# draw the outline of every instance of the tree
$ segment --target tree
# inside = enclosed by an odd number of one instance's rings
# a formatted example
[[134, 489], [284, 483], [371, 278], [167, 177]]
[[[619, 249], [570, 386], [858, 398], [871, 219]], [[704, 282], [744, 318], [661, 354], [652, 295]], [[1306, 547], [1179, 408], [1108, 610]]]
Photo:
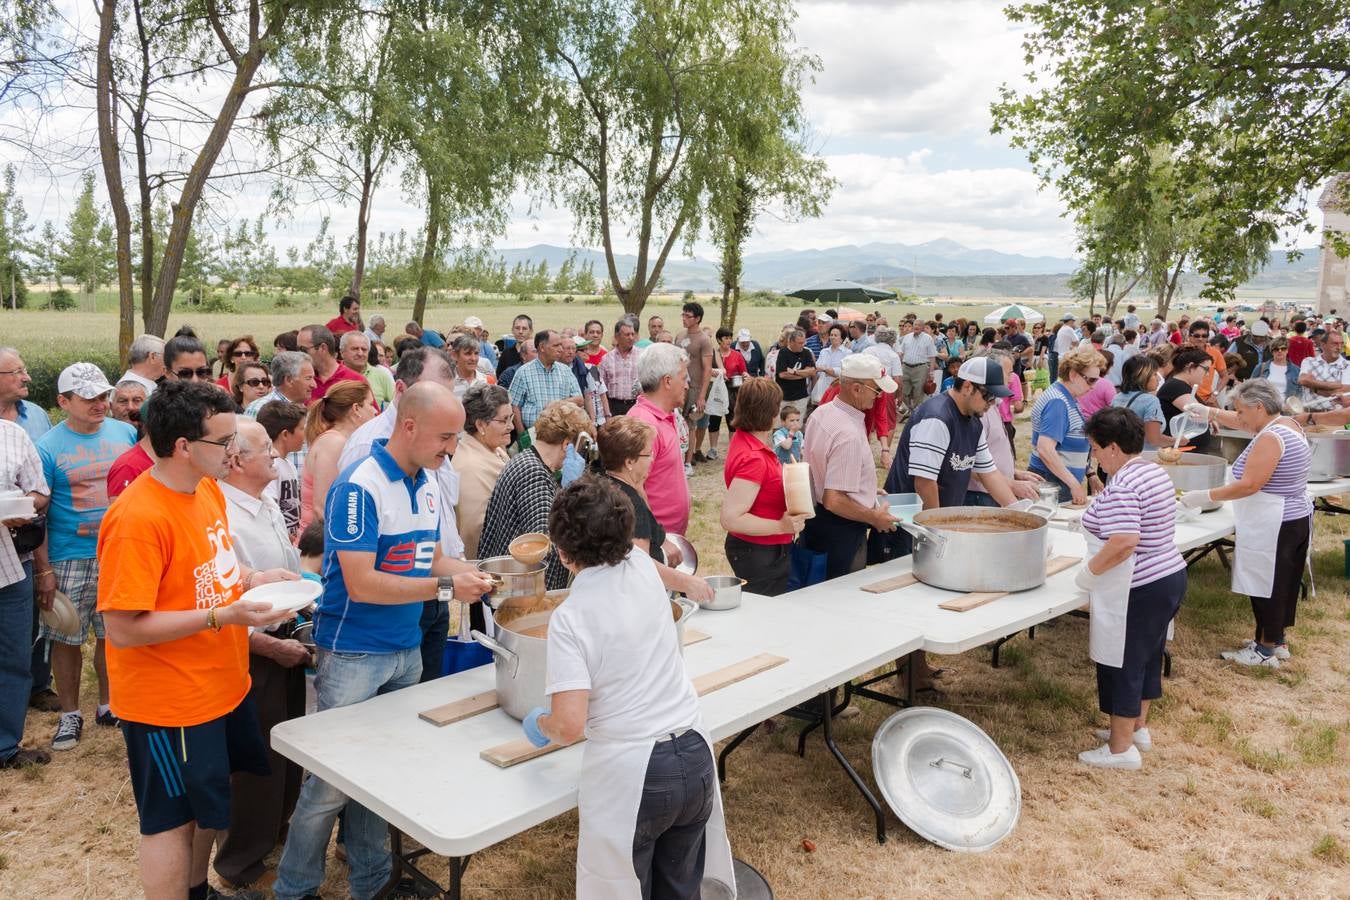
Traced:
[[1013, 145], [1024, 148], [1043, 183], [1054, 183], [1070, 210], [1084, 211], [1099, 197], [1146, 182], [1156, 146], [1173, 147], [1176, 182], [1200, 188], [1179, 199], [1184, 219], [1201, 224], [1193, 257], [1197, 268], [1208, 276], [1212, 295], [1221, 296], [1250, 260], [1245, 249], [1274, 239], [1281, 228], [1299, 226], [1311, 232], [1307, 219], [1308, 192], [1350, 162], [1350, 47], [1345, 0], [1302, 0], [1279, 3], [1233, 3], [1222, 0], [1183, 0], [1163, 5], [1136, 0], [1105, 5], [1087, 0], [1037, 0], [1008, 9], [1011, 20], [1031, 26], [1024, 41], [1031, 89], [1025, 95], [1005, 86], [993, 108], [995, 132], [1010, 132]]
[[81, 189], [67, 222], [66, 235], [59, 241], [56, 260], [58, 273], [75, 279], [84, 293], [92, 295], [100, 285], [110, 282], [114, 258], [110, 242], [111, 234], [95, 202], [95, 175], [87, 172], [81, 183]]
[[27, 214], [16, 188], [16, 174], [14, 166], [10, 165], [4, 169], [3, 189], [0, 193], [0, 306], [15, 309], [26, 305], [27, 288], [24, 256], [30, 252], [26, 237], [30, 227], [27, 223]]
[[[657, 4], [619, 0], [562, 0], [549, 6], [550, 21], [540, 39], [549, 73], [549, 190], [573, 211], [582, 241], [603, 246], [608, 282], [628, 313], [640, 313], [659, 281], [669, 255], [682, 238], [689, 242], [701, 229], [711, 171], [723, 168], [737, 114], [766, 94], [766, 85], [775, 84], [773, 94], [794, 92], [789, 61], [797, 54], [790, 27], [795, 15], [789, 0], [748, 3], [726, 0]], [[632, 273], [619, 273], [615, 245], [626, 233], [636, 240], [637, 263]]]

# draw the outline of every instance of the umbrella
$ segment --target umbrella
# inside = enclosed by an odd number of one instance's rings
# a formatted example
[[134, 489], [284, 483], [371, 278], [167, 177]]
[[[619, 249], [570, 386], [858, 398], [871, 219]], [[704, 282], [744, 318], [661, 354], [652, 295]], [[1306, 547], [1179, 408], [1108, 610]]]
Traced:
[[996, 309], [983, 319], [985, 324], [995, 325], [1010, 319], [1020, 319], [1030, 324], [1044, 321], [1044, 315], [1034, 309], [1015, 304], [1010, 304]]
[[866, 316], [861, 312], [855, 309], [846, 307], [839, 307], [836, 311], [838, 312], [837, 321], [845, 322], [865, 320]]
[[862, 303], [893, 299], [897, 297], [895, 292], [877, 288], [868, 287], [854, 282], [839, 280], [833, 280], [796, 290], [787, 294], [788, 296], [819, 303], [834, 303], [847, 302]]

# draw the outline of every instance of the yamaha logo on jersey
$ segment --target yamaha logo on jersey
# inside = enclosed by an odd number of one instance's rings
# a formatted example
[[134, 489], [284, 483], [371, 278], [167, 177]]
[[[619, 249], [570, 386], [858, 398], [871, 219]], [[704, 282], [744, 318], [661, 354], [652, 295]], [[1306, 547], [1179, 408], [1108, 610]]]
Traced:
[[330, 494], [327, 509], [332, 522], [328, 530], [328, 536], [335, 541], [342, 543], [350, 543], [358, 539], [365, 530], [363, 493], [359, 487], [349, 482], [334, 486]]

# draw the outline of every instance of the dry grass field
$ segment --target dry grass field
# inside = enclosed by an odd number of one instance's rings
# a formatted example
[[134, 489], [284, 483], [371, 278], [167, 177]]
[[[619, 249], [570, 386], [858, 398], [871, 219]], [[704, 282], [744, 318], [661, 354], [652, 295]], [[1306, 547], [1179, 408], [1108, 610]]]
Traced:
[[[994, 850], [981, 856], [950, 853], [923, 842], [890, 816], [890, 841], [876, 844], [869, 811], [816, 737], [809, 741], [805, 760], [795, 756], [795, 726], [753, 737], [732, 758], [724, 796], [734, 851], [764, 872], [780, 898], [884, 898], [906, 896], [1243, 896], [1326, 897], [1350, 895], [1350, 596], [1345, 587], [1343, 543], [1350, 531], [1341, 518], [1318, 514], [1315, 535], [1317, 594], [1303, 605], [1290, 642], [1295, 657], [1278, 671], [1241, 670], [1217, 657], [1250, 635], [1248, 601], [1229, 593], [1227, 574], [1212, 557], [1194, 566], [1173, 649], [1176, 667], [1152, 718], [1155, 747], [1139, 773], [1104, 772], [1080, 766], [1074, 754], [1095, 744], [1089, 730], [1100, 724], [1084, 620], [1063, 618], [1007, 645], [997, 671], [984, 649], [933, 661], [948, 668], [943, 697], [925, 700], [967, 716], [991, 735], [1008, 756], [1021, 779], [1023, 814], [1015, 832]], [[84, 742], [46, 767], [0, 773], [0, 898], [118, 898], [138, 895], [136, 818], [119, 734], [90, 723]], [[570, 897], [576, 821], [568, 814], [474, 857], [465, 879], [466, 897]], [[699, 465], [692, 483], [696, 502], [690, 536], [701, 551], [704, 573], [726, 571], [716, 516], [722, 489], [720, 464]], [[840, 743], [864, 778], [870, 779], [870, 737], [893, 709], [863, 700], [861, 716], [839, 724]], [[46, 746], [57, 716], [34, 713], [29, 718], [26, 744]], [[345, 866], [331, 861], [325, 897], [345, 897]], [[252, 322], [196, 318], [210, 335], [229, 326], [269, 333]], [[501, 331], [511, 313], [502, 309], [487, 325]], [[86, 676], [85, 710], [93, 709], [92, 670]], [[6, 332], [3, 342], [26, 343]]]

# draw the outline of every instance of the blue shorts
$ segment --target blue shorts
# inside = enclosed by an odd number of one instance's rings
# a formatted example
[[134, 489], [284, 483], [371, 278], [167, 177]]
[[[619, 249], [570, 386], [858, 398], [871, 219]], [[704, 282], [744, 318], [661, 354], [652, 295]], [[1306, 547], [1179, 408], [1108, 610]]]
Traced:
[[193, 821], [202, 829], [227, 829], [230, 824], [230, 784], [233, 771], [265, 776], [270, 774], [266, 745], [260, 730], [252, 699], [247, 697], [227, 715], [198, 725], [182, 727], [155, 726], [121, 720], [142, 836], [163, 833]]

